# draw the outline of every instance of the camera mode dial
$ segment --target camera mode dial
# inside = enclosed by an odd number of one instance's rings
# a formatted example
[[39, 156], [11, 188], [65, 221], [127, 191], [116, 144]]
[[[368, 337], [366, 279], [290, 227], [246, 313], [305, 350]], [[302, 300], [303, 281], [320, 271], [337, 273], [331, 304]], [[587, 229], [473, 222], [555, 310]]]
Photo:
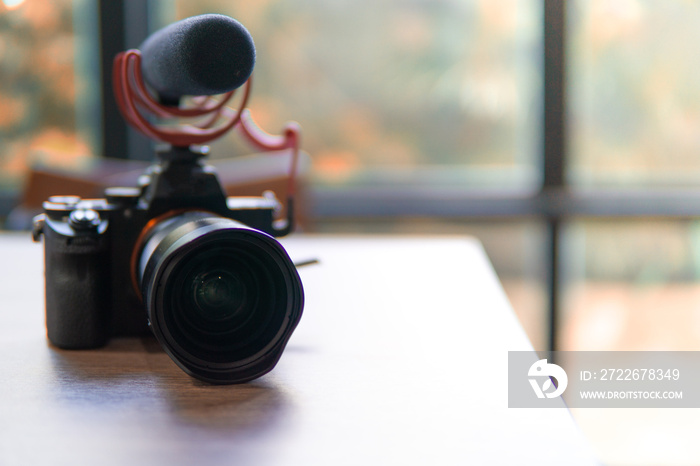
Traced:
[[99, 213], [92, 209], [82, 208], [78, 208], [69, 213], [69, 223], [74, 229], [83, 231], [97, 229], [101, 221]]

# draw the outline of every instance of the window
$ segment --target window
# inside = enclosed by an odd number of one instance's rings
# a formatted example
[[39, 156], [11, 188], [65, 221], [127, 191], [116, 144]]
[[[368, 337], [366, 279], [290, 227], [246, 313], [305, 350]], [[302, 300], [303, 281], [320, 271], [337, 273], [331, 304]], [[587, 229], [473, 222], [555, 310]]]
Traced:
[[[407, 0], [373, 1], [275, 0], [267, 2], [185, 1], [157, 0], [158, 27], [186, 17], [212, 12], [230, 15], [246, 26], [256, 42], [257, 56], [251, 108], [265, 130], [273, 131], [291, 118], [302, 123], [304, 148], [314, 156], [313, 183], [318, 187], [350, 186], [365, 187], [379, 183], [389, 186], [474, 188], [536, 190], [539, 183], [539, 115], [541, 111], [541, 21], [538, 1], [460, 1]], [[214, 156], [227, 156], [237, 151], [234, 135], [213, 146]]]
[[100, 73], [95, 38], [97, 34], [95, 5], [90, 1], [6, 0], [0, 3], [0, 196], [15, 197], [29, 168], [38, 165], [76, 170], [88, 163], [99, 145], [99, 130], [93, 123], [99, 116], [98, 108], [99, 102], [98, 78]]
[[575, 186], [585, 188], [606, 188], [697, 187], [700, 182], [700, 85], [700, 69], [695, 58], [700, 50], [700, 34], [696, 25], [700, 22], [700, 4], [675, 0], [661, 2], [637, 0], [615, 1], [576, 1], [569, 2], [569, 20], [567, 24], [570, 37], [568, 52], [570, 113], [570, 180]]

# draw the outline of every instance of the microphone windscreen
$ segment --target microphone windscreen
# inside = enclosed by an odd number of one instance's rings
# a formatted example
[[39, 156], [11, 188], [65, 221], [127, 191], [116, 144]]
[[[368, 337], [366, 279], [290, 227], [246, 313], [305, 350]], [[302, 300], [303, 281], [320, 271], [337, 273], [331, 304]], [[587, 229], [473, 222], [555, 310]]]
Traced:
[[142, 59], [141, 68], [144, 79], [158, 94], [162, 101], [177, 101], [182, 95], [211, 95], [224, 93], [235, 89], [244, 84], [252, 72], [255, 62], [255, 47], [249, 32], [237, 21], [227, 16], [216, 14], [206, 14], [181, 20], [153, 33], [140, 46]]

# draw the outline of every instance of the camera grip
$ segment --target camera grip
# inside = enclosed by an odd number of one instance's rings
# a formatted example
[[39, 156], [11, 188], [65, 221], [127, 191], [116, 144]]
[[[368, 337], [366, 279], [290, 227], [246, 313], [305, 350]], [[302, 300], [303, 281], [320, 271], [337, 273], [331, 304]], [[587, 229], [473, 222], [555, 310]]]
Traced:
[[44, 228], [45, 248], [46, 322], [48, 338], [55, 346], [66, 349], [85, 349], [103, 346], [108, 340], [109, 307], [109, 261], [106, 235], [94, 234], [69, 236], [56, 232], [52, 227]]

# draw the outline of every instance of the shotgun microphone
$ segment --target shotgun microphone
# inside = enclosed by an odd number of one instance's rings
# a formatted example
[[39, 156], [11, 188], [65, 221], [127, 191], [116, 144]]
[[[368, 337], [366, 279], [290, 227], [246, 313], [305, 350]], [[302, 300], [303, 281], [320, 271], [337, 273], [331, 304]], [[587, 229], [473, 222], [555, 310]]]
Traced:
[[255, 63], [255, 47], [251, 36], [244, 26], [234, 19], [224, 15], [214, 14], [207, 14], [188, 18], [169, 25], [151, 34], [140, 46], [142, 59], [141, 68], [144, 80], [157, 94], [162, 103], [176, 106], [182, 96], [187, 95], [199, 96], [221, 94], [234, 90], [244, 84], [251, 74]]

